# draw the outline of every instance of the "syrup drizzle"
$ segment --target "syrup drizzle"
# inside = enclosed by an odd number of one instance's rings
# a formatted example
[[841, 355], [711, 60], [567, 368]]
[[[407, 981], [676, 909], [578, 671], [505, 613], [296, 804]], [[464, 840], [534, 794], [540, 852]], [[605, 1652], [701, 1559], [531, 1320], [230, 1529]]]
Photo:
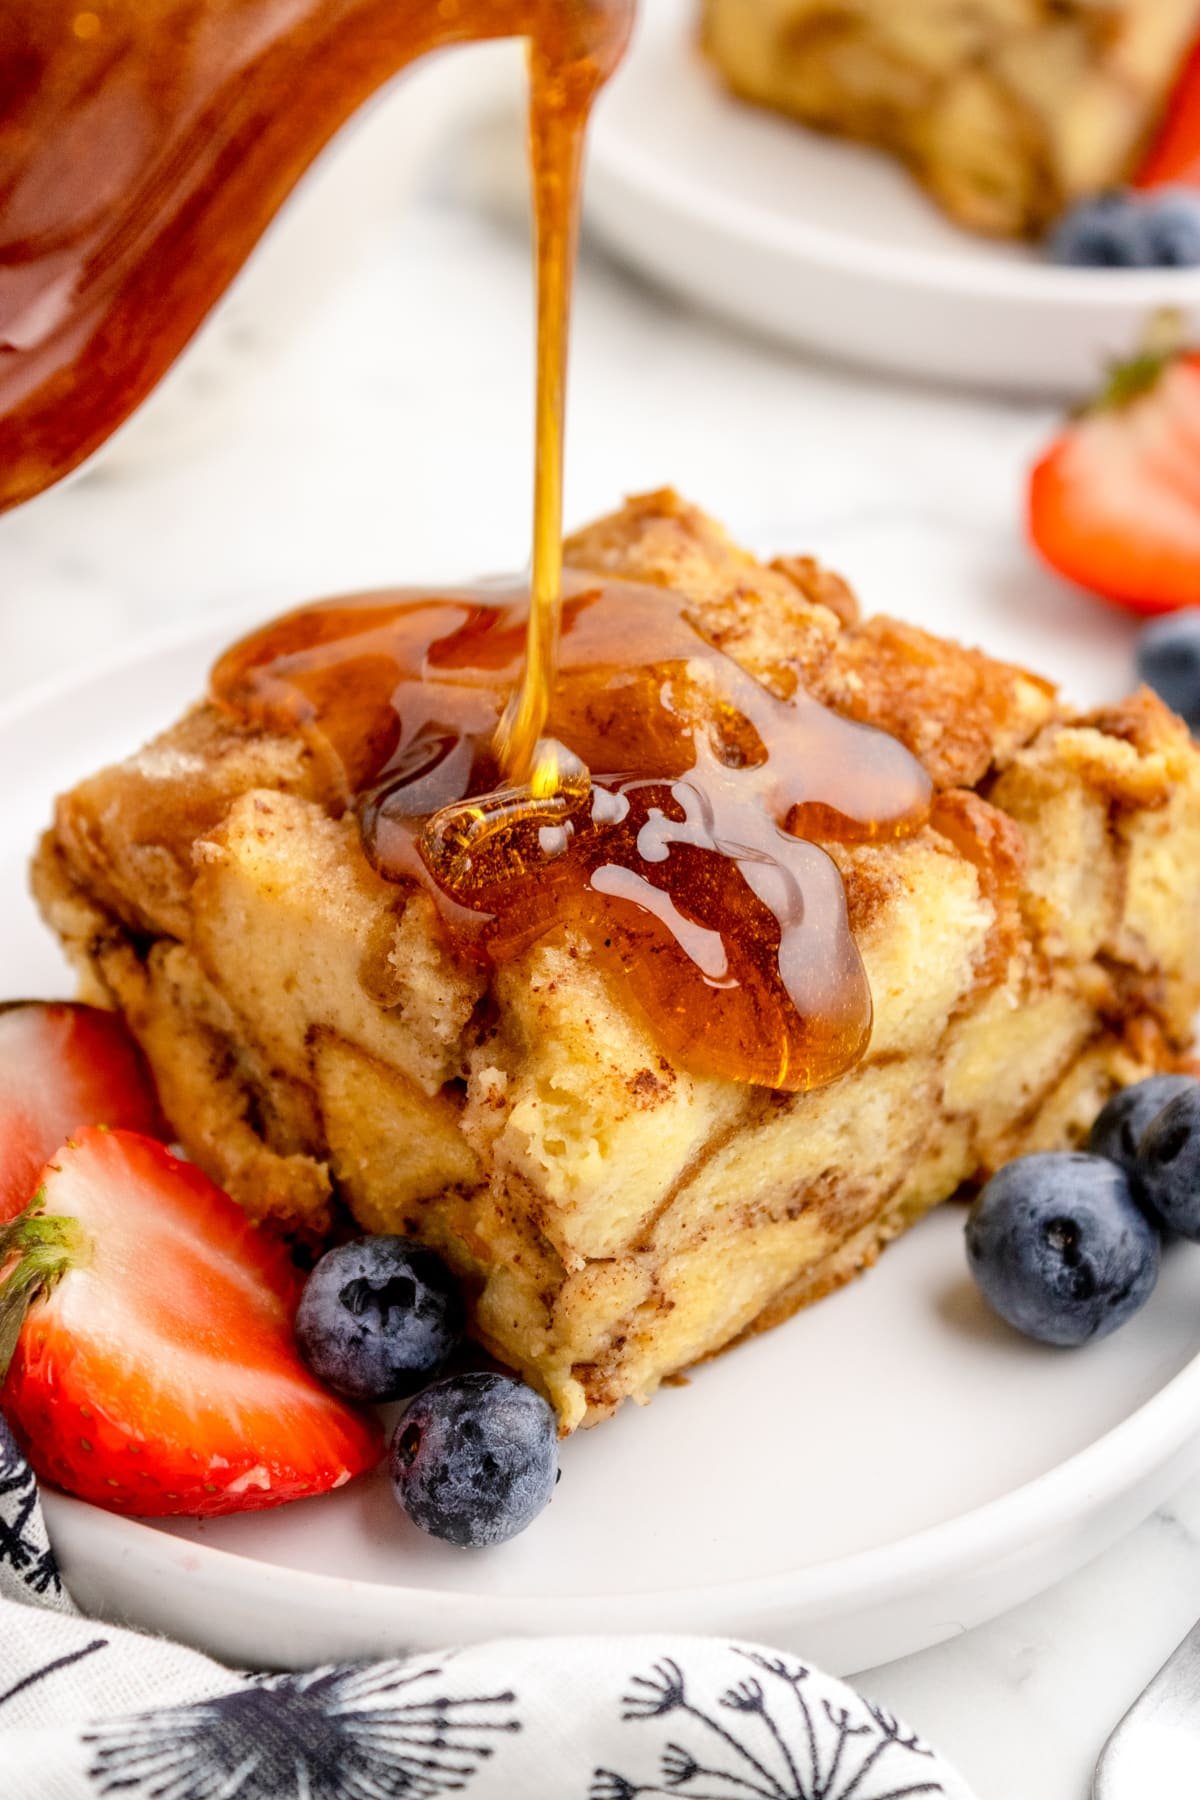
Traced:
[[437, 902], [444, 930], [460, 955], [504, 962], [563, 925], [583, 939], [673, 1059], [695, 1072], [796, 1091], [833, 1079], [865, 1051], [872, 1007], [836, 864], [812, 836], [849, 843], [907, 835], [928, 817], [930, 783], [918, 762], [891, 736], [832, 714], [801, 689], [781, 699], [696, 632], [682, 597], [661, 588], [568, 577], [559, 662], [546, 728], [559, 748], [560, 782], [543, 798], [505, 780], [496, 749], [496, 723], [520, 670], [530, 597], [520, 590], [409, 591], [319, 605], [287, 616], [225, 653], [211, 679], [216, 702], [249, 722], [308, 738], [339, 772], [371, 862], [385, 879], [418, 884]]

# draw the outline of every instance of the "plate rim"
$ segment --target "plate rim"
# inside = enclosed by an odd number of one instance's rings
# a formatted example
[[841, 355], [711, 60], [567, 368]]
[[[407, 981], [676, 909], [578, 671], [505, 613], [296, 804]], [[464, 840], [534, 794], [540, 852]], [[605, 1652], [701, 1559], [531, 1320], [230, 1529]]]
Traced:
[[801, 1568], [721, 1582], [628, 1592], [513, 1595], [370, 1581], [291, 1567], [174, 1535], [146, 1521], [112, 1513], [53, 1489], [42, 1496], [51, 1527], [79, 1525], [113, 1553], [144, 1548], [249, 1597], [287, 1587], [290, 1600], [353, 1602], [363, 1616], [385, 1611], [403, 1621], [405, 1607], [447, 1615], [470, 1612], [492, 1637], [523, 1630], [562, 1635], [607, 1629], [616, 1614], [629, 1630], [645, 1615], [671, 1620], [671, 1629], [722, 1628], [734, 1613], [764, 1618], [801, 1611], [816, 1618], [898, 1600], [931, 1584], [970, 1574], [982, 1557], [991, 1565], [1078, 1518], [1083, 1509], [1094, 1513], [1162, 1467], [1200, 1433], [1200, 1352], [1127, 1418], [1052, 1469], [976, 1508], [888, 1543]]
[[[907, 288], [1048, 307], [1123, 312], [1131, 307], [1184, 308], [1200, 304], [1200, 269], [1086, 269], [1033, 261], [981, 263], [958, 259], [951, 251], [882, 245], [795, 217], [784, 217], [747, 192], [736, 199], [705, 193], [677, 163], [652, 157], [618, 126], [616, 109], [601, 100], [593, 121], [588, 161], [593, 174], [685, 217], [697, 228], [719, 234], [743, 248]], [[681, 59], [715, 87], [718, 77], [705, 69], [695, 33], [687, 31], [688, 0], [656, 0], [655, 8], [644, 8], [640, 31], [629, 52], [630, 68], [645, 45], [675, 38], [685, 52]], [[835, 146], [868, 154], [874, 148], [821, 132], [717, 88], [719, 98], [730, 107], [752, 111]]]
[[[354, 1603], [364, 1617], [386, 1611], [403, 1629], [405, 1608], [451, 1618], [469, 1613], [493, 1634], [526, 1630], [559, 1635], [627, 1623], [646, 1614], [675, 1622], [678, 1629], [720, 1628], [733, 1612], [767, 1618], [801, 1611], [816, 1618], [901, 1599], [935, 1582], [968, 1576], [981, 1562], [991, 1566], [1086, 1513], [1091, 1516], [1147, 1481], [1200, 1438], [1200, 1351], [1119, 1422], [1048, 1470], [977, 1506], [892, 1541], [794, 1569], [700, 1584], [612, 1593], [506, 1594], [370, 1581], [292, 1567], [175, 1535], [150, 1522], [113, 1513], [49, 1488], [43, 1497], [52, 1532], [91, 1537], [115, 1559], [138, 1551], [211, 1576], [216, 1587], [234, 1587], [242, 1598], [278, 1593], [282, 1583], [292, 1601]], [[200, 646], [229, 627], [252, 629], [260, 595], [252, 601], [170, 625], [0, 702], [0, 732], [14, 729], [32, 713], [165, 656]]]

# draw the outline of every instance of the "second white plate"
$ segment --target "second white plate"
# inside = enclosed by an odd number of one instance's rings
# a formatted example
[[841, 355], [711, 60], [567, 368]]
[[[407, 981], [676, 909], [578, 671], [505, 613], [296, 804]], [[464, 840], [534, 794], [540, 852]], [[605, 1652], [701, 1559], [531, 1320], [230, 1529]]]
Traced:
[[1078, 394], [1094, 390], [1102, 364], [1133, 352], [1153, 311], [1171, 305], [1200, 333], [1200, 270], [1124, 271], [1057, 268], [1026, 246], [993, 242], [959, 229], [942, 215], [907, 174], [883, 153], [830, 139], [731, 98], [702, 59], [697, 45], [698, 0], [655, 0], [645, 7], [629, 59], [596, 111], [587, 198], [589, 220], [621, 255], [683, 296], [773, 338], [910, 375], [1028, 393]]

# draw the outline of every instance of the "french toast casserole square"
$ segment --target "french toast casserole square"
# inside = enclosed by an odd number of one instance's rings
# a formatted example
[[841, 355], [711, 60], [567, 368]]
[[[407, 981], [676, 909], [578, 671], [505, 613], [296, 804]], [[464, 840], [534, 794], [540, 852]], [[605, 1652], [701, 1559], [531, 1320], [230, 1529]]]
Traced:
[[687, 1070], [670, 1056], [566, 923], [491, 969], [454, 954], [426, 892], [380, 878], [366, 860], [356, 819], [332, 803], [302, 738], [244, 724], [205, 700], [147, 747], [64, 794], [34, 860], [34, 892], [81, 976], [83, 996], [120, 1010], [152, 1063], [166, 1114], [183, 1147], [257, 1219], [317, 1239], [346, 1226], [409, 1234], [438, 1249], [466, 1281], [475, 1336], [551, 1398], [565, 1430], [595, 1422], [752, 1330], [774, 1324], [868, 1266], [884, 1244], [932, 1207], [1020, 1152], [1077, 1143], [1109, 1093], [1183, 1056], [1200, 994], [1200, 759], [1184, 726], [1149, 691], [1084, 715], [1069, 710], [1045, 680], [883, 616], [861, 620], [847, 585], [805, 557], [759, 563], [703, 514], [667, 491], [640, 497], [567, 540], [570, 567], [684, 594], [693, 627], [768, 687], [785, 664], [826, 707], [895, 736], [923, 763], [936, 793], [927, 825], [897, 841], [831, 844], [874, 1004], [870, 1040], [861, 1061], [824, 1087], [790, 1093]]

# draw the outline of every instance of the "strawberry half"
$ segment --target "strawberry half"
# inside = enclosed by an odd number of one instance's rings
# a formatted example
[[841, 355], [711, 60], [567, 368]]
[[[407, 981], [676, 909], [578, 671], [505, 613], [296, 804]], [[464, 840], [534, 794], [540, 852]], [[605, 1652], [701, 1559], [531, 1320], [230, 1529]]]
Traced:
[[1146, 615], [1200, 603], [1200, 353], [1173, 352], [1149, 353], [1117, 370], [1099, 401], [1070, 423], [1033, 470], [1029, 488], [1028, 531], [1034, 546], [1053, 568], [1096, 594]]
[[1135, 185], [1143, 189], [1168, 184], [1194, 184], [1200, 181], [1200, 40], [1183, 65], [1175, 84], [1162, 122], [1136, 174]]
[[214, 1515], [273, 1506], [338, 1487], [376, 1464], [383, 1445], [378, 1419], [348, 1405], [320, 1385], [298, 1358], [291, 1327], [302, 1281], [282, 1246], [254, 1229], [233, 1201], [200, 1172], [151, 1140], [125, 1130], [83, 1129], [52, 1159], [32, 1206], [0, 1232], [0, 1363], [12, 1352], [0, 1404], [39, 1476], [101, 1507], [136, 1515]]
[[55, 1002], [18, 1002], [0, 1008], [0, 1226], [15, 1216], [30, 1200], [47, 1160], [77, 1127], [104, 1123], [154, 1135], [166, 1134], [150, 1073], [135, 1042], [117, 1015], [84, 1005]]

